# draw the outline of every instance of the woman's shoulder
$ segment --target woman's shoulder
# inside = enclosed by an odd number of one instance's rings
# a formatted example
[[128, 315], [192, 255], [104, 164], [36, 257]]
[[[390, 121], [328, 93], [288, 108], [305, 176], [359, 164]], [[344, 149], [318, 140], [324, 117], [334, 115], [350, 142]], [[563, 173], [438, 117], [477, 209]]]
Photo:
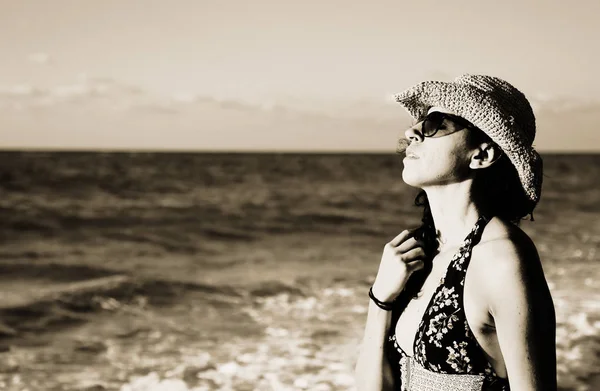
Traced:
[[491, 220], [482, 234], [480, 243], [473, 248], [471, 264], [468, 269], [472, 276], [469, 283], [477, 294], [486, 304], [494, 318], [500, 314], [508, 314], [512, 316], [517, 316], [515, 311], [524, 316], [536, 316], [547, 321], [548, 326], [555, 321], [553, 302], [552, 298], [537, 249], [531, 238], [518, 226], [495, 218]]
[[490, 287], [504, 285], [516, 279], [523, 283], [540, 286], [546, 284], [541, 262], [537, 249], [532, 239], [519, 227], [494, 216], [484, 228], [479, 244], [473, 248], [472, 262], [474, 273], [483, 284], [491, 284]]
[[505, 256], [512, 253], [511, 259], [516, 262], [523, 257], [538, 257], [536, 247], [529, 235], [518, 226], [497, 217], [493, 217], [488, 223], [482, 233], [480, 241], [477, 247], [482, 256], [488, 257]]

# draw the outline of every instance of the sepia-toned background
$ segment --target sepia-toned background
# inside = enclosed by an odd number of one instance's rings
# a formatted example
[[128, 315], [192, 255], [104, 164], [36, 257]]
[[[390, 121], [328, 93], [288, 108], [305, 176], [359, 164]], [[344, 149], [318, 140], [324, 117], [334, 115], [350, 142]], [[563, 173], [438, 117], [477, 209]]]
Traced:
[[369, 287], [375, 275], [384, 244], [401, 231], [419, 223], [420, 210], [412, 205], [417, 191], [401, 182], [402, 163], [394, 148], [411, 120], [390, 96], [424, 79], [450, 80], [462, 73], [482, 73], [503, 77], [528, 95], [538, 119], [535, 146], [545, 160], [544, 189], [534, 220], [520, 225], [533, 238], [541, 257], [557, 310], [557, 353], [560, 390], [600, 390], [600, 295], [599, 290], [600, 202], [600, 84], [597, 75], [600, 4], [593, 1], [507, 1], [500, 4], [470, 0], [395, 2], [324, 1], [304, 4], [290, 1], [15, 1], [0, 1], [0, 389], [13, 390], [354, 390], [353, 367], [365, 320]]

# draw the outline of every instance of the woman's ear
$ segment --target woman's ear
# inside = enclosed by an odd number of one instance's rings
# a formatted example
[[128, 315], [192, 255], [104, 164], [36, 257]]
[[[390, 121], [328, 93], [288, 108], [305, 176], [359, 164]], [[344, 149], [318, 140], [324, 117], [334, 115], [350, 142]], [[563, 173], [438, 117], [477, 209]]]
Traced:
[[478, 169], [485, 168], [490, 166], [498, 160], [502, 154], [501, 150], [495, 143], [485, 142], [479, 145], [476, 149], [471, 159], [469, 166], [472, 169]]

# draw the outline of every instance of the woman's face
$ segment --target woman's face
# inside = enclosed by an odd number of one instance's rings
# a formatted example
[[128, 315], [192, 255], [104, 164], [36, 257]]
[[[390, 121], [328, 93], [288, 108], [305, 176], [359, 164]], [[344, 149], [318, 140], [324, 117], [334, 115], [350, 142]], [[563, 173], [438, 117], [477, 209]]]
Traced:
[[[422, 131], [422, 121], [417, 123], [405, 131], [405, 136], [410, 143], [406, 151], [406, 156], [403, 161], [404, 167], [402, 175], [403, 179], [408, 185], [420, 188], [459, 182], [469, 177], [472, 173], [469, 165], [473, 150], [468, 147], [468, 130], [448, 119], [444, 119], [438, 133], [433, 137], [424, 137]], [[453, 114], [449, 111], [439, 107], [432, 107], [427, 114], [436, 111]]]

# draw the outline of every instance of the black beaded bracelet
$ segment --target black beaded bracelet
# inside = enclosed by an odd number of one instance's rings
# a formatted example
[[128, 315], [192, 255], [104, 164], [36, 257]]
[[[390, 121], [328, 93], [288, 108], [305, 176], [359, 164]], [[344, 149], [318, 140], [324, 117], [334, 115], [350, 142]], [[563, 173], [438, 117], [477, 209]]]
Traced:
[[393, 302], [383, 302], [377, 299], [374, 295], [371, 287], [369, 290], [369, 296], [372, 301], [380, 308], [383, 310], [387, 311], [391, 311], [393, 308]]

